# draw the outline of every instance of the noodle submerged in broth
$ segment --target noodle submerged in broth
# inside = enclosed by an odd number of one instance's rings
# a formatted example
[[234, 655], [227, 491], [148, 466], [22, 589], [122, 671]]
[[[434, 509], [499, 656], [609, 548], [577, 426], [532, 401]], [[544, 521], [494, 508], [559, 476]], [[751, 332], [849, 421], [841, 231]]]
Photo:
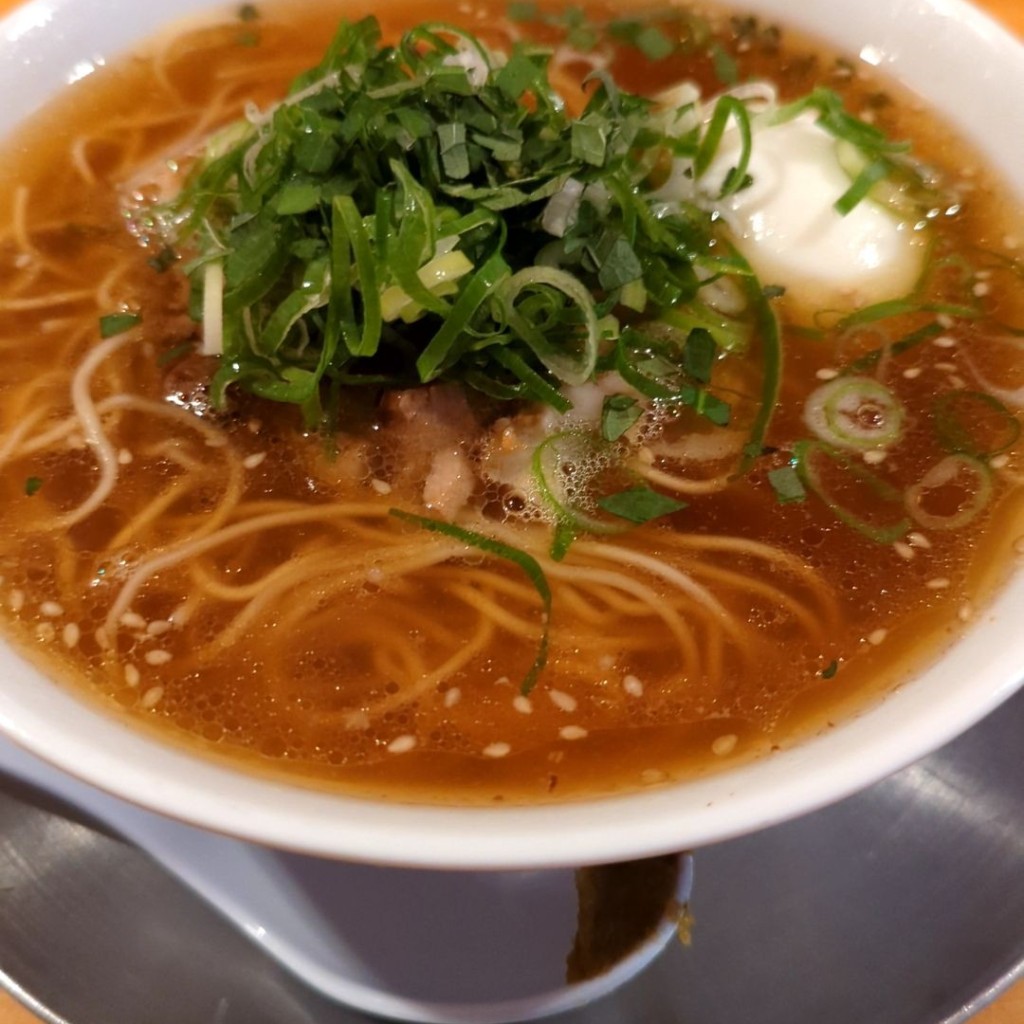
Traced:
[[[792, 741], [894, 686], [974, 615], [1013, 553], [1019, 530], [1022, 272], [1001, 194], [939, 125], [850, 64], [752, 19], [681, 11], [617, 19], [605, 9], [464, 8], [453, 25], [423, 25], [421, 8], [396, 4], [365, 22], [356, 8], [265, 6], [185, 29], [71, 89], [8, 147], [5, 193], [13, 198], [0, 235], [0, 594], [10, 636], [55, 672], [134, 717], [212, 754], [368, 795], [431, 801], [537, 801], [623, 791], [738, 762]], [[786, 220], [787, 153], [820, 163], [821, 178], [796, 178], [804, 216], [819, 190], [826, 206], [796, 227]]]

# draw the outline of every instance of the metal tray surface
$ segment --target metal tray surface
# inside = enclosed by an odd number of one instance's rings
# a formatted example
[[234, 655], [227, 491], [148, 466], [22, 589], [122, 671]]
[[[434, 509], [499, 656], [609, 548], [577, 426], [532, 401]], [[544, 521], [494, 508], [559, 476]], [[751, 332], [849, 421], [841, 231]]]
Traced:
[[[639, 977], [599, 1003], [552, 1020], [564, 1024], [960, 1024], [1024, 971], [1024, 698], [1022, 692], [970, 732], [928, 758], [838, 805], [758, 834], [700, 850], [695, 854], [694, 934], [691, 948], [673, 947]], [[45, 1018], [70, 1024], [356, 1024], [370, 1019], [309, 990], [143, 852], [69, 808], [9, 777], [0, 779], [0, 981]]]

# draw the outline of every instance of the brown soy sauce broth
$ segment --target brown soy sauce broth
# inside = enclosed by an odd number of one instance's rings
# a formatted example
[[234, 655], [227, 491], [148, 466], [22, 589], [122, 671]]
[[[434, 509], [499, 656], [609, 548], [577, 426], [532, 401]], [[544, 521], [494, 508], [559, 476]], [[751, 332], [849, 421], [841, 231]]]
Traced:
[[[663, 620], [621, 595], [597, 611], [580, 590], [553, 607], [551, 660], [537, 688], [524, 700], [517, 686], [534, 657], [539, 629], [537, 599], [514, 570], [473, 557], [461, 568], [429, 566], [394, 577], [376, 567], [337, 589], [347, 565], [396, 529], [380, 519], [391, 506], [415, 508], [419, 496], [402, 482], [394, 451], [383, 444], [368, 461], [391, 493], [375, 493], [363, 462], [327, 458], [321, 438], [302, 435], [293, 412], [239, 399], [225, 420], [209, 414], [187, 364], [160, 357], [194, 338], [181, 281], [150, 266], [119, 212], [127, 188], [151, 189], [167, 158], [179, 158], [249, 101], [265, 105], [281, 95], [294, 73], [316, 62], [341, 13], [355, 18], [366, 6], [314, 4], [295, 8], [261, 6], [258, 20], [195, 28], [79, 83], [9, 144], [4, 183], [13, 202], [0, 227], [0, 333], [4, 371], [0, 384], [0, 595], [11, 640], [59, 678], [163, 737], [266, 771], [367, 795], [438, 802], [545, 801], [628, 790], [731, 765], [785, 745], [863, 707], [940, 653], [1010, 570], [1021, 525], [1020, 494], [1000, 477], [997, 498], [968, 531], [921, 531], [901, 548], [877, 544], [840, 523], [820, 500], [779, 506], [765, 480], [771, 459], [725, 492], [696, 499], [672, 524], [638, 529], [623, 545], [662, 554], [707, 581], [743, 629], [748, 649], [698, 636], [707, 672], [683, 673]], [[824, 83], [940, 169], [952, 202], [937, 215], [937, 247], [945, 253], [1014, 252], [1019, 217], [1008, 227], [1006, 194], [978, 166], [964, 167], [959, 143], [906, 97], [835, 56], [757, 21], [715, 14], [722, 45], [745, 75], [770, 76], [786, 99]], [[96, 318], [122, 306], [145, 311], [141, 339], [112, 355], [94, 377], [98, 399], [127, 391], [161, 403], [171, 388], [182, 416], [154, 418], [134, 406], [107, 411], [119, 471], [117, 488], [99, 511], [64, 528], [59, 519], [88, 498], [97, 481], [96, 461], [73, 423], [59, 441], [31, 450], [30, 439], [69, 422], [69, 369], [96, 343]], [[949, 348], [926, 344], [903, 356], [892, 379], [916, 426], [886, 470], [899, 480], [915, 480], [942, 454], [925, 425], [934, 389], [971, 378], [962, 353], [990, 327], [951, 323]], [[115, 622], [114, 658], [98, 636], [134, 566], [187, 535], [199, 540], [230, 521], [228, 498], [268, 516], [299, 503], [324, 517], [274, 525], [152, 576]], [[781, 449], [804, 436], [802, 402], [821, 374], [879, 344], [870, 330], [812, 340], [786, 330], [788, 379], [768, 443]], [[711, 94], [720, 88], [711, 58], [675, 57], [650, 65], [622, 46], [612, 66], [622, 86], [653, 93], [686, 77]], [[980, 259], [992, 320], [1022, 323], [1019, 280], [997, 262]], [[272, 609], [257, 605], [262, 582], [319, 560], [334, 559], [334, 575], [316, 575]], [[671, 528], [698, 538], [739, 537], [786, 552], [787, 563], [766, 561], [747, 550], [674, 548]], [[479, 610], [464, 594], [467, 579], [516, 621], [486, 637]], [[433, 13], [427, 4], [388, 4], [379, 12], [386, 38]], [[397, 680], [429, 674], [476, 642], [476, 653], [407, 702]], [[495, 7], [472, 5], [452, 17], [499, 44]], [[375, 515], [339, 526], [328, 511], [344, 500], [374, 507]], [[371, 448], [377, 412], [359, 408], [345, 428]], [[952, 262], [936, 288], [951, 303], [964, 287], [963, 265]], [[1017, 385], [1000, 349], [985, 365]], [[738, 589], [728, 581], [753, 572], [761, 582]], [[1015, 452], [999, 472], [1021, 471]], [[802, 564], [818, 583], [785, 567]], [[909, 314], [896, 335], [920, 323]]]

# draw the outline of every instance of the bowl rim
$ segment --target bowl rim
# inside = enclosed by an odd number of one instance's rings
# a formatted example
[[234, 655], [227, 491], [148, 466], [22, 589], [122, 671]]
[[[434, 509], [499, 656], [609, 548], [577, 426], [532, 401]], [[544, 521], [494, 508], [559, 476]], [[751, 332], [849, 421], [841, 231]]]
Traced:
[[[1020, 570], [938, 661], [876, 705], [827, 732], [758, 762], [667, 787], [584, 801], [524, 807], [459, 807], [416, 805], [343, 796], [244, 773], [163, 743], [50, 681], [6, 642], [0, 643], [0, 734], [59, 768], [107, 792], [179, 820], [247, 840], [300, 852], [397, 866], [485, 870], [563, 867], [665, 853], [727, 839], [809, 812], [861, 789], [927, 754], [979, 720], [1020, 687], [1024, 673], [1024, 637], [1014, 627], [1024, 603], [1024, 573]], [[799, 0], [751, 0], [738, 6], [785, 19], [901, 78], [914, 92], [951, 97], [951, 82], [962, 70], [987, 102], [956, 107], [952, 121], [1007, 175], [1024, 164], [1024, 146], [1004, 139], [1013, 123], [1009, 97], [1024, 95], [1024, 47], [988, 16], [962, 0], [850, 0], [859, 12], [849, 40], [838, 39], [836, 4], [806, 6]], [[30, 0], [0, 22], [0, 85], [5, 74], [29, 72], [30, 83], [0, 123], [1, 133], [40, 103], [40, 89], [53, 91], [85, 64], [97, 65], [164, 19], [147, 5], [98, 0], [86, 8], [72, 0]], [[90, 37], [89, 23], [106, 27], [125, 8], [131, 9], [113, 36]], [[216, 6], [205, 0], [178, 0], [183, 11]], [[1024, 197], [1024, 177], [1018, 169], [1010, 186]], [[941, 65], [938, 71], [921, 70], [924, 56]], [[44, 66], [55, 54], [62, 72]]]

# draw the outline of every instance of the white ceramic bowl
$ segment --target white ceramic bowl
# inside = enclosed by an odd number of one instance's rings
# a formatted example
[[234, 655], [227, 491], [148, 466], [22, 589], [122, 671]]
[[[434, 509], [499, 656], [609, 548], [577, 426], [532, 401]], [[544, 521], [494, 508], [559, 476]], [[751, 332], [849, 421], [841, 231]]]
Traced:
[[[16, 742], [84, 780], [136, 803], [195, 824], [260, 842], [315, 854], [409, 866], [486, 869], [544, 867], [611, 861], [696, 846], [760, 828], [843, 797], [921, 757], [976, 722], [1018, 688], [1024, 671], [1024, 572], [1019, 570], [1000, 596], [940, 662], [874, 708], [825, 735], [761, 762], [706, 779], [622, 797], [560, 806], [499, 809], [454, 809], [394, 805], [342, 798], [252, 778], [165, 747], [77, 700], [8, 650], [0, 648], [0, 729]], [[826, 5], [799, 0], [746, 0], [740, 6], [808, 30], [899, 79], [939, 109], [1024, 196], [1024, 132], [1020, 131], [1019, 104], [1024, 92], [1024, 49], [990, 20], [959, 0], [831, 0]], [[168, 19], [212, 5], [209, 0], [175, 0], [170, 5], [116, 0], [33, 0], [0, 23], [0, 135], [72, 79], [158, 29]]]

